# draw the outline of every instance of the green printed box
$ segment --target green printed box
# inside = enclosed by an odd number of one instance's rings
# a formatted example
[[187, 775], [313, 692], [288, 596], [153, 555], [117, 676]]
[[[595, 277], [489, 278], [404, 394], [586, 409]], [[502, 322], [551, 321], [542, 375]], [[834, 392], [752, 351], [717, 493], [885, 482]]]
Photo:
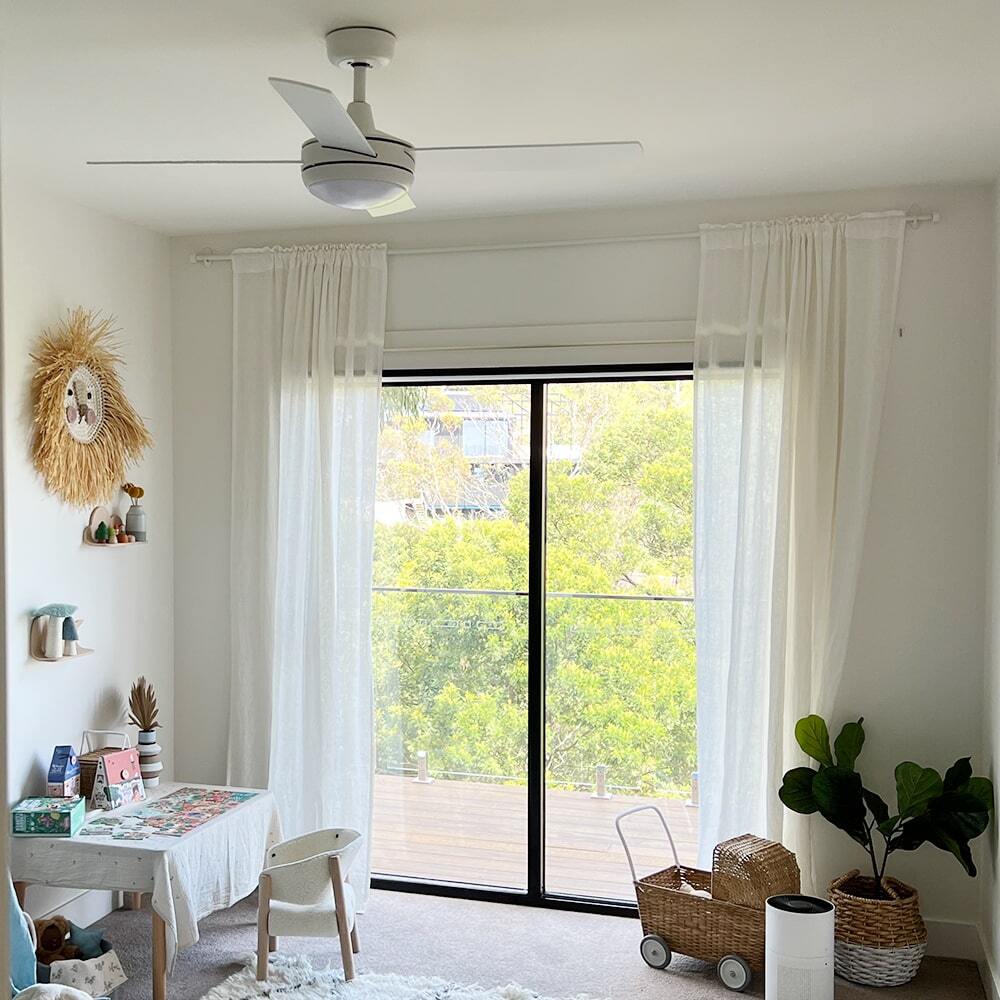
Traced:
[[22, 800], [12, 810], [12, 835], [17, 836], [72, 837], [77, 833], [84, 823], [86, 810], [85, 800], [81, 798], [72, 799], [49, 797], [36, 797]]

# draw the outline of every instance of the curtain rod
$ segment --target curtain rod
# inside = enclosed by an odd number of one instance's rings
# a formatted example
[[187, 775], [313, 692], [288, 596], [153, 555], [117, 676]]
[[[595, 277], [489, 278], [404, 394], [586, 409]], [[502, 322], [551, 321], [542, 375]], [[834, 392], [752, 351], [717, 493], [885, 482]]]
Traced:
[[[414, 248], [388, 249], [387, 256], [405, 256], [502, 251], [638, 243], [696, 239], [700, 238], [700, 231], [588, 238], [548, 241], [499, 244], [480, 244]], [[233, 255], [206, 252], [190, 255], [190, 262], [208, 265], [215, 262], [233, 261]], [[917, 228], [923, 223], [937, 223], [941, 220], [938, 212], [906, 215], [905, 222]]]

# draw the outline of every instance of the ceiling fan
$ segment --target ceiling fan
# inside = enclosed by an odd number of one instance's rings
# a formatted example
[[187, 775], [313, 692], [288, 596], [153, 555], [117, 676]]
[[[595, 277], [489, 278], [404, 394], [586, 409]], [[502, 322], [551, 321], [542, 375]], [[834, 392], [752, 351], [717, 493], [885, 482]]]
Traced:
[[394, 53], [396, 36], [386, 29], [367, 26], [351, 26], [334, 29], [326, 35], [327, 56], [334, 65], [354, 70], [354, 98], [346, 109], [328, 89], [272, 76], [269, 83], [308, 128], [312, 136], [302, 144], [299, 160], [88, 160], [89, 165], [135, 165], [300, 163], [303, 182], [311, 195], [342, 208], [367, 210], [371, 216], [389, 215], [416, 207], [410, 196], [418, 155], [422, 168], [441, 171], [486, 171], [602, 169], [642, 157], [642, 145], [635, 141], [479, 146], [419, 147], [375, 128], [371, 106], [366, 101], [367, 71], [388, 65]]

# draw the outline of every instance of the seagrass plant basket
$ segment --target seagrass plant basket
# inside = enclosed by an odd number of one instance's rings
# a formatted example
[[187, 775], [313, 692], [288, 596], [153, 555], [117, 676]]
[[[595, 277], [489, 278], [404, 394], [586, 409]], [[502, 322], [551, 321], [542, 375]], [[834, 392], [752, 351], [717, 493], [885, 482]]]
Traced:
[[835, 907], [835, 973], [855, 983], [873, 986], [896, 986], [908, 982], [916, 975], [926, 949], [927, 931], [920, 915], [918, 894], [915, 889], [893, 878], [883, 878], [881, 884], [889, 899], [872, 898], [876, 891], [876, 880], [855, 869], [829, 883], [829, 898]]

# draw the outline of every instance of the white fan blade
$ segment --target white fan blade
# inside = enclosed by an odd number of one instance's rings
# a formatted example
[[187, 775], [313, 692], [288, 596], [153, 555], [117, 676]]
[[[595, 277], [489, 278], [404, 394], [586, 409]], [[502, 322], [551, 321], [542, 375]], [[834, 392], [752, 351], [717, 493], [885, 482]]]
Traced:
[[354, 122], [331, 91], [324, 88], [286, 79], [271, 77], [269, 81], [271, 85], [309, 129], [311, 134], [323, 145], [375, 157], [375, 153]]
[[244, 159], [240, 160], [220, 159], [175, 159], [141, 160], [131, 159], [133, 160], [86, 160], [87, 165], [131, 166], [140, 165], [259, 165], [288, 164], [301, 165], [301, 159]]
[[378, 217], [390, 215], [410, 210], [416, 208], [415, 204], [408, 193], [404, 192], [401, 196], [389, 202], [368, 209], [369, 216]]
[[416, 152], [418, 169], [426, 165], [440, 171], [497, 171], [590, 170], [611, 167], [637, 160], [642, 156], [642, 144], [636, 141], [621, 142], [441, 147], [418, 148]]

